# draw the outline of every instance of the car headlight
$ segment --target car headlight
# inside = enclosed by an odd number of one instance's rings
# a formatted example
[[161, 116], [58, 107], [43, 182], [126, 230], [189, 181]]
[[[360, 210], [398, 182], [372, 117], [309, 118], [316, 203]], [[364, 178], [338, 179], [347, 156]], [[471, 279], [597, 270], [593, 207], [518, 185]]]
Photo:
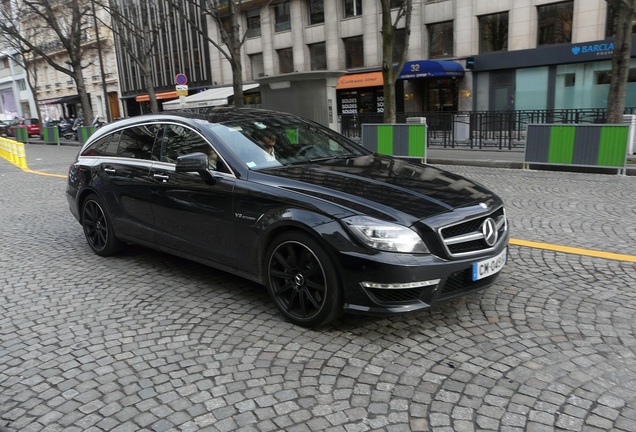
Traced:
[[343, 219], [343, 221], [350, 229], [355, 236], [366, 245], [372, 248], [385, 251], [408, 253], [429, 253], [428, 249], [422, 240], [416, 232], [407, 227], [365, 216], [355, 216]]

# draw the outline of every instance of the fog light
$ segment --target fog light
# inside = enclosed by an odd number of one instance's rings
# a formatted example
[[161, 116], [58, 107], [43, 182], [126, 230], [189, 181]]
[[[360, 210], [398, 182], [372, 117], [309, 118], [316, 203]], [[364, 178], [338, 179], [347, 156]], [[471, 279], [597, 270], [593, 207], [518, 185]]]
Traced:
[[439, 284], [440, 280], [438, 279], [433, 280], [423, 281], [404, 283], [385, 283], [365, 282], [361, 282], [361, 284], [364, 288], [387, 289], [409, 289], [414, 288], [425, 287]]

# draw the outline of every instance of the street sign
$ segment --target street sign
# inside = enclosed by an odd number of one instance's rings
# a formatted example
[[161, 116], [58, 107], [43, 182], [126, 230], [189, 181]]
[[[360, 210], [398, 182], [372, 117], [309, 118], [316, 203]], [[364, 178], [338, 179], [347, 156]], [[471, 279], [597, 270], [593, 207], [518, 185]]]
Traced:
[[176, 85], [175, 87], [177, 96], [187, 96], [188, 94], [188, 86], [186, 85]]
[[180, 73], [175, 76], [175, 81], [177, 85], [186, 85], [188, 81], [188, 80], [185, 74], [181, 73]]

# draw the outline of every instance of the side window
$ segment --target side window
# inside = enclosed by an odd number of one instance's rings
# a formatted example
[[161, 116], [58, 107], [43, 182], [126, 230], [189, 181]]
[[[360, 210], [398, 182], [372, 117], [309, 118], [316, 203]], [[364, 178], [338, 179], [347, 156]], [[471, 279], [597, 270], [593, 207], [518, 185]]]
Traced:
[[[201, 152], [207, 154], [209, 159], [210, 169], [217, 170], [217, 165], [218, 155], [210, 144], [200, 135], [191, 129], [177, 125], [170, 124], [165, 126], [161, 140], [161, 150], [159, 159], [164, 162], [174, 163], [179, 156], [197, 152]], [[219, 166], [218, 170], [226, 171]]]
[[118, 131], [108, 135], [96, 141], [86, 149], [82, 152], [82, 156], [116, 156], [121, 133], [122, 132]]
[[122, 133], [117, 152], [117, 156], [138, 159], [151, 159], [151, 154], [158, 126], [154, 125], [143, 125], [125, 129]]

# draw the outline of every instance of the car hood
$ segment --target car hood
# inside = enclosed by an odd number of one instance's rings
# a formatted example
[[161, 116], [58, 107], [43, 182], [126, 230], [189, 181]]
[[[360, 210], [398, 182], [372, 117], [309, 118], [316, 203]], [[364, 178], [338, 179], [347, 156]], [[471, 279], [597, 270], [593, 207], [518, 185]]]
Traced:
[[260, 172], [277, 177], [276, 186], [319, 198], [349, 209], [353, 212], [366, 214], [385, 219], [396, 219], [408, 224], [434, 215], [481, 204], [481, 212], [497, 203], [499, 199], [490, 191], [481, 185], [458, 175], [427, 165], [423, 165], [377, 155], [370, 155], [343, 160], [337, 160], [305, 165], [298, 165], [268, 169]]

